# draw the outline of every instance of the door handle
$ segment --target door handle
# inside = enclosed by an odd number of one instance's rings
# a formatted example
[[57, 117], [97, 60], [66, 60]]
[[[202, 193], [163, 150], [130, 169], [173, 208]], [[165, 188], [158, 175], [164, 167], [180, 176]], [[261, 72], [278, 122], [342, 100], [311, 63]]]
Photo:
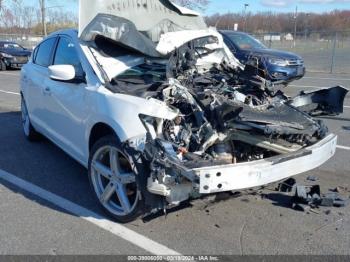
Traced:
[[44, 94], [49, 95], [51, 94], [51, 89], [49, 87], [45, 87], [43, 91]]

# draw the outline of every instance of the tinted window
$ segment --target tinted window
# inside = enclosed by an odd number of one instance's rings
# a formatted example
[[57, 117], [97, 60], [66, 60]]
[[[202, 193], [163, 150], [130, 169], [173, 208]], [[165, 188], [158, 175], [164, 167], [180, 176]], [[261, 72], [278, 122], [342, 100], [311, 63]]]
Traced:
[[154, 64], [144, 64], [133, 67], [125, 71], [116, 77], [115, 76], [115, 80], [120, 81], [131, 83], [140, 84], [147, 84], [165, 80], [166, 78], [166, 67], [165, 65], [153, 63]]
[[224, 41], [224, 42], [228, 47], [229, 48], [234, 50], [235, 52], [235, 48], [230, 41], [228, 37], [224, 36], [223, 35]]
[[77, 74], [80, 75], [82, 74], [82, 69], [79, 57], [76, 49], [74, 44], [66, 38], [61, 37], [60, 39], [57, 47], [54, 61], [54, 65], [70, 65], [74, 66], [75, 69]]
[[248, 35], [244, 34], [227, 34], [228, 38], [236, 45], [241, 49], [243, 50], [260, 49], [266, 49], [266, 48], [261, 42], [254, 38]]
[[24, 48], [18, 44], [14, 43], [7, 43], [3, 44], [3, 47], [8, 49], [23, 50]]
[[38, 50], [35, 59], [35, 63], [39, 65], [44, 66], [46, 67], [50, 65], [51, 61], [50, 61], [52, 49], [53, 49], [56, 39], [57, 38], [51, 38], [39, 45]]

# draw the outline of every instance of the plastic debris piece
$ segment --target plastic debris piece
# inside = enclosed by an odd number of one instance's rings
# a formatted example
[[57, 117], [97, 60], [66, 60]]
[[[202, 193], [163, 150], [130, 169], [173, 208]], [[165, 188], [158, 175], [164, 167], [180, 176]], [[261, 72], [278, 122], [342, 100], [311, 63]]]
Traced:
[[277, 191], [282, 192], [292, 192], [293, 186], [297, 185], [296, 184], [296, 180], [294, 178], [290, 178], [278, 184], [278, 187], [276, 189]]
[[318, 180], [318, 177], [314, 176], [308, 176], [307, 179], [309, 181], [313, 181], [313, 182]]
[[296, 192], [295, 197], [301, 201], [305, 202], [307, 200], [307, 196], [306, 187], [301, 185], [297, 185], [296, 190]]
[[346, 199], [348, 200], [335, 200], [334, 202], [334, 206], [337, 207], [345, 207], [349, 205], [350, 203], [350, 199]]
[[335, 188], [330, 191], [340, 193], [345, 193], [349, 191], [349, 189], [347, 187], [339, 186]]
[[334, 204], [334, 199], [332, 198], [327, 198], [325, 197], [321, 199], [320, 206], [332, 207]]

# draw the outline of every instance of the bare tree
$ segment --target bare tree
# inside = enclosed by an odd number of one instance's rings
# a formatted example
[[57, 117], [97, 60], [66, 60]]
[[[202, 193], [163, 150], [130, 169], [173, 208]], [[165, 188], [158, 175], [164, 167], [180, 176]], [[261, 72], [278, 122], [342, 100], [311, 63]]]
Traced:
[[46, 20], [46, 0], [39, 0], [39, 4], [41, 12], [41, 16], [42, 30], [43, 35], [45, 36], [47, 35]]
[[25, 26], [28, 30], [30, 32], [33, 26], [34, 26], [36, 14], [36, 8], [35, 8], [31, 6], [25, 6], [23, 9], [24, 14], [23, 21], [23, 22]]
[[11, 3], [15, 3], [18, 1], [16, 0], [10, 0], [6, 1], [4, 0], [0, 0], [0, 11], [5, 8], [5, 4], [7, 3], [7, 4]]

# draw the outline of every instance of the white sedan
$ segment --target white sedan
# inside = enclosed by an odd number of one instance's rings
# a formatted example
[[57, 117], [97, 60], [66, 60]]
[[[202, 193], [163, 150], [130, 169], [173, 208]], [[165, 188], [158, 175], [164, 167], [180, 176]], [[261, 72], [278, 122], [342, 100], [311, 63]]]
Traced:
[[[105, 6], [88, 6], [96, 14], [81, 18], [83, 27], [80, 31], [66, 30], [52, 34], [36, 47], [30, 60], [22, 69], [21, 78], [22, 113], [24, 135], [30, 140], [35, 140], [43, 135], [88, 169], [89, 179], [96, 198], [107, 213], [120, 222], [129, 222], [140, 215], [172, 207], [184, 201], [208, 194], [255, 187], [274, 182], [318, 167], [335, 154], [337, 136], [328, 133], [323, 123], [310, 116], [319, 113], [341, 113], [339, 107], [346, 93], [343, 88], [338, 87], [317, 93], [304, 94], [292, 100], [277, 91], [266, 81], [253, 74], [255, 70], [244, 69], [228, 50], [220, 34], [213, 29], [206, 28], [203, 19], [196, 14], [165, 1], [153, 1], [153, 13], [140, 7], [129, 12], [119, 12]], [[332, 94], [338, 101], [327, 101], [328, 94]], [[309, 103], [315, 98], [325, 98], [320, 103]], [[161, 9], [155, 5], [165, 5]], [[153, 21], [157, 16], [161, 21]]]

